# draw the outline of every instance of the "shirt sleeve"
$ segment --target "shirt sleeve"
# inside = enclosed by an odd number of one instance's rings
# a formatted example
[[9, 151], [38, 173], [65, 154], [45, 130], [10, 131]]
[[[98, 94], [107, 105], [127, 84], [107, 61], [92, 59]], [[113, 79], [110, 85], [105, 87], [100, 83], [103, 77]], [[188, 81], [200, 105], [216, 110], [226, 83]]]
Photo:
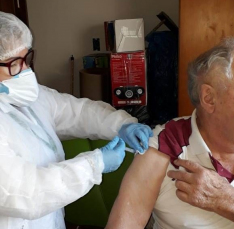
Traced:
[[25, 160], [25, 159], [17, 155], [7, 144], [2, 144], [0, 141], [0, 214], [10, 217], [29, 219], [30, 220], [39, 218], [61, 208], [85, 195], [93, 186], [95, 184], [100, 184], [102, 179], [102, 172], [104, 167], [101, 150], [97, 150], [81, 154], [71, 160], [67, 160], [59, 163], [52, 163], [45, 167], [38, 166]]
[[137, 122], [137, 119], [133, 117], [126, 112], [122, 110], [117, 110], [110, 105], [101, 101], [94, 101], [84, 98], [78, 99], [71, 95], [58, 93], [57, 91], [41, 86], [41, 97], [46, 98], [46, 102], [49, 109], [53, 118], [55, 125], [55, 129], [57, 134], [61, 140], [69, 139], [77, 137], [79, 138], [102, 139], [111, 139], [118, 134], [118, 130], [120, 129], [123, 124], [129, 123], [133, 123]]
[[186, 119], [182, 118], [178, 119], [172, 120], [163, 125], [157, 125], [153, 131], [154, 135], [149, 141], [149, 146], [153, 147], [160, 151], [161, 152], [170, 156], [170, 160], [172, 164], [178, 157], [183, 151], [183, 147], [185, 147], [189, 145], [189, 138], [191, 134], [192, 130], [191, 129], [191, 118]]

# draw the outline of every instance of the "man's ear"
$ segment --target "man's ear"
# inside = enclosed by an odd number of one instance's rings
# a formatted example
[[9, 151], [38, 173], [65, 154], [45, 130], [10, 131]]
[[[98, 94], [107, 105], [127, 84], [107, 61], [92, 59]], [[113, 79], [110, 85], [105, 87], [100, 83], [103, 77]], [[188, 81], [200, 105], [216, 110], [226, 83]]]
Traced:
[[207, 84], [203, 84], [201, 85], [200, 98], [200, 103], [203, 108], [204, 109], [209, 113], [213, 113], [215, 109], [215, 89], [211, 86]]

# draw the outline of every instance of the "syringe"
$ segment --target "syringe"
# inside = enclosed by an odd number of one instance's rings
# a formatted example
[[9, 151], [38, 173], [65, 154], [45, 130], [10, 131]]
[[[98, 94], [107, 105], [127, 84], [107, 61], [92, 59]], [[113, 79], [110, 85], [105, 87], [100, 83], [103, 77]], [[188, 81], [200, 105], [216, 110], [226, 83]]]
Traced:
[[127, 151], [131, 153], [136, 153], [136, 151], [128, 147], [125, 147], [125, 151]]
[[128, 147], [125, 147], [125, 151], [127, 151], [131, 153], [137, 154], [141, 154], [141, 155], [145, 153], [145, 151], [142, 153], [140, 153], [137, 149], [135, 152], [135, 150]]

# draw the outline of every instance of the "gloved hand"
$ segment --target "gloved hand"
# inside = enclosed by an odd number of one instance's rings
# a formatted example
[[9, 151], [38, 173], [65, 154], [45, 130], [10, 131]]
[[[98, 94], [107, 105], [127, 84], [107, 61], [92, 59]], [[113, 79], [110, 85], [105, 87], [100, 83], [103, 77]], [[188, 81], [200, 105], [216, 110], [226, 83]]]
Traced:
[[114, 139], [105, 146], [100, 149], [102, 153], [103, 157], [104, 167], [103, 173], [108, 173], [117, 170], [122, 163], [125, 156], [125, 145], [124, 141], [117, 136]]
[[140, 154], [144, 154], [144, 153], [148, 148], [148, 143], [149, 137], [153, 137], [153, 133], [150, 127], [149, 126], [137, 123], [129, 123], [131, 124], [126, 124], [122, 125], [122, 126], [118, 133], [119, 137], [123, 139], [125, 142], [126, 143], [135, 150], [139, 152]]

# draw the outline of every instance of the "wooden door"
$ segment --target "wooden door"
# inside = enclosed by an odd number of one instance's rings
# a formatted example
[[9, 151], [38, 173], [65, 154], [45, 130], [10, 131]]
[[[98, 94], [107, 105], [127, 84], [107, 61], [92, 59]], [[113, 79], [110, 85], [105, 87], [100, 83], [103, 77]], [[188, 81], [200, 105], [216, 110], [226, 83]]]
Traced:
[[220, 42], [221, 39], [228, 36], [234, 36], [234, 0], [180, 0], [180, 22], [179, 27], [180, 31], [179, 38], [179, 84], [178, 93], [179, 116], [190, 115], [194, 109], [190, 102], [187, 91], [187, 69], [188, 63], [200, 54]]
[[27, 7], [26, 0], [0, 0], [0, 11], [6, 12], [7, 13], [11, 13], [15, 15], [20, 19], [28, 26], [28, 20]]

